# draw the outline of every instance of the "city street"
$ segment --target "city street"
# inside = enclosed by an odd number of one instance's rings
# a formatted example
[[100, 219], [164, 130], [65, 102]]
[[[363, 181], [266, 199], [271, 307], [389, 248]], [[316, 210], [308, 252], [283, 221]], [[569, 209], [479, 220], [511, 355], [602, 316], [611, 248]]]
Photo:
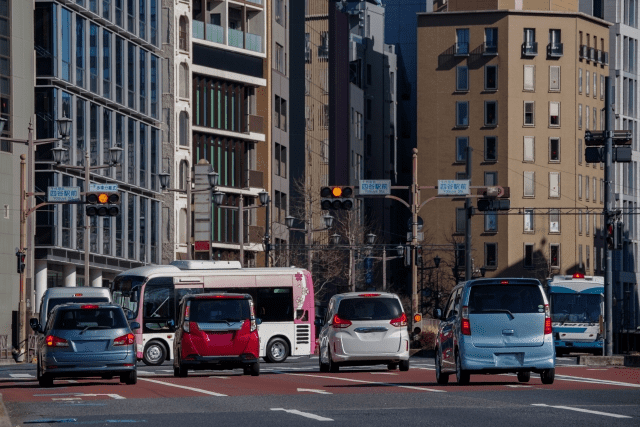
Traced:
[[575, 357], [558, 358], [555, 383], [543, 386], [538, 375], [532, 375], [530, 383], [519, 383], [514, 375], [472, 376], [470, 386], [456, 386], [454, 376], [448, 386], [437, 386], [432, 358], [413, 357], [409, 372], [389, 371], [381, 365], [373, 367], [341, 368], [339, 373], [319, 373], [317, 358], [299, 357], [278, 365], [262, 363], [260, 377], [243, 376], [241, 371], [207, 371], [189, 372], [188, 378], [174, 378], [171, 363], [156, 367], [138, 366], [138, 385], [128, 386], [114, 380], [56, 380], [53, 388], [39, 388], [34, 365], [0, 366], [0, 391], [13, 425], [50, 425], [65, 422], [75, 425], [143, 424], [168, 426], [225, 425], [241, 426], [294, 425], [323, 422], [354, 426], [427, 425], [581, 425], [637, 425], [640, 417], [640, 368], [577, 366]]

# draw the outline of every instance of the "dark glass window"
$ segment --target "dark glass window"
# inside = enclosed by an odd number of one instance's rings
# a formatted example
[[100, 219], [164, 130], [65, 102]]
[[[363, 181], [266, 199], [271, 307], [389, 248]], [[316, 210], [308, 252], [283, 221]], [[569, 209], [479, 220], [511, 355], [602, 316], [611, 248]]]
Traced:
[[72, 330], [107, 329], [122, 328], [127, 328], [128, 324], [123, 312], [120, 308], [101, 308], [97, 309], [66, 309], [58, 311], [54, 322], [53, 329]]
[[103, 58], [103, 96], [106, 98], [111, 98], [111, 34], [106, 28], [103, 32], [102, 54]]
[[85, 51], [84, 53], [85, 45], [85, 19], [84, 19], [76, 15], [76, 84], [81, 87], [84, 87], [85, 59], [84, 60]]
[[91, 23], [90, 28], [90, 90], [95, 93], [99, 92], [98, 91], [98, 48], [99, 50], [98, 41], [98, 26]]
[[146, 73], [146, 53], [143, 49], [139, 49], [140, 72], [139, 89], [139, 109], [141, 113], [146, 114], [146, 88], [147, 84]]
[[211, 299], [199, 298], [190, 301], [190, 321], [206, 323], [243, 320], [250, 319], [251, 315], [250, 309], [249, 300], [236, 298], [232, 299]]
[[508, 310], [512, 313], [544, 313], [544, 301], [539, 286], [532, 284], [511, 284], [507, 285], [498, 284], [494, 285], [480, 285], [472, 286], [470, 291], [468, 307], [471, 314], [498, 312], [502, 310]]
[[123, 96], [124, 74], [124, 41], [121, 37], [116, 37], [116, 46], [115, 44], [116, 52], [115, 74], [116, 80], [115, 82], [116, 86], [116, 102], [124, 105]]
[[293, 294], [291, 288], [261, 288], [257, 290], [256, 311], [256, 316], [266, 322], [291, 321], [294, 319], [293, 304]]
[[135, 73], [135, 64], [136, 48], [133, 43], [129, 42], [128, 45], [128, 107], [133, 109], [135, 106], [136, 74]]
[[400, 317], [403, 311], [399, 301], [394, 298], [349, 298], [340, 301], [337, 314], [341, 318], [347, 320], [390, 320]]

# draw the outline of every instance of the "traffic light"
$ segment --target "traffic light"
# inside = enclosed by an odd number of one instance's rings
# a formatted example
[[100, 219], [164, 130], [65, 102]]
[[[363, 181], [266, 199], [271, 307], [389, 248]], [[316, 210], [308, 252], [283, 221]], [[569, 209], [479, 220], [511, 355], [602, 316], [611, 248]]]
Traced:
[[615, 225], [614, 240], [614, 249], [619, 250], [623, 249], [623, 222], [619, 221], [617, 221]]
[[17, 272], [18, 274], [22, 274], [24, 272], [26, 265], [25, 263], [26, 255], [24, 252], [17, 251], [19, 252], [16, 252], [17, 260]]
[[615, 248], [615, 227], [614, 223], [609, 223], [608, 225], [607, 223], [606, 241], [608, 250], [614, 250]]
[[506, 210], [510, 209], [510, 199], [500, 199], [480, 198], [477, 202], [477, 211], [489, 211]]
[[117, 216], [120, 211], [119, 202], [120, 204], [120, 196], [118, 192], [91, 192], [86, 194], [85, 202], [86, 204], [86, 215], [91, 217], [94, 216]]
[[322, 210], [351, 210], [354, 205], [354, 186], [330, 186], [330, 187], [321, 187], [321, 206]]

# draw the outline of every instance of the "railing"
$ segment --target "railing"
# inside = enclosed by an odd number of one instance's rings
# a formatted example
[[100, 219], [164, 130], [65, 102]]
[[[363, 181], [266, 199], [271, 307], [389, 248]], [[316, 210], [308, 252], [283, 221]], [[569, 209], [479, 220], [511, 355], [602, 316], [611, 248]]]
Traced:
[[597, 60], [596, 59], [595, 49], [596, 50], [594, 47], [590, 47], [589, 50], [589, 59], [593, 61]]
[[579, 49], [579, 54], [580, 58], [587, 58], [587, 46], [585, 45], [581, 45]]
[[206, 30], [205, 35], [207, 41], [219, 43], [224, 43], [224, 31], [223, 27], [213, 24], [206, 24]]
[[498, 53], [498, 48], [497, 44], [487, 44], [485, 41], [484, 46], [483, 55], [497, 55]]
[[245, 45], [245, 49], [253, 51], [262, 53], [262, 44], [261, 37], [262, 36], [249, 33], [246, 33], [245, 38], [246, 38]]
[[311, 62], [311, 50], [309, 49], [305, 49], [305, 62]]
[[204, 26], [204, 22], [193, 20], [192, 23], [192, 35], [194, 39], [199, 39], [204, 40], [205, 36]]
[[257, 4], [262, 5], [262, 0], [245, 0], [248, 2]]
[[547, 47], [547, 52], [548, 56], [553, 57], [559, 57], [563, 56], [563, 44], [561, 43], [550, 43]]
[[468, 56], [469, 54], [469, 43], [467, 42], [457, 42], [454, 46], [454, 55], [459, 56]]
[[8, 335], [0, 335], [0, 360], [4, 359], [8, 359], [11, 355], [11, 350], [8, 344]]
[[538, 53], [538, 43], [536, 42], [530, 42], [528, 43], [523, 43], [522, 46], [522, 55], [525, 56], [536, 56]]
[[263, 188], [264, 186], [263, 173], [264, 172], [260, 171], [249, 170], [249, 177], [247, 185], [249, 187], [259, 188]]
[[243, 48], [244, 46], [243, 47], [244, 32], [230, 28], [228, 30], [228, 45], [234, 47]]
[[329, 54], [329, 50], [328, 47], [322, 45], [318, 47], [318, 58], [321, 59], [328, 59]]
[[248, 120], [248, 131], [252, 133], [264, 133], [264, 118], [261, 116], [249, 115], [247, 116]]

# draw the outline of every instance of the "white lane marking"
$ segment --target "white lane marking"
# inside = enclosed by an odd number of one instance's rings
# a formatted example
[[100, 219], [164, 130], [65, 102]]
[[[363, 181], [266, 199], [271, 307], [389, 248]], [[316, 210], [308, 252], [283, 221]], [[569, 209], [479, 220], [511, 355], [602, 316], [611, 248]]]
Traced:
[[598, 411], [591, 410], [579, 408], [570, 407], [566, 406], [558, 406], [542, 404], [532, 404], [532, 406], [545, 407], [549, 407], [558, 409], [562, 409], [574, 411], [587, 413], [592, 414], [606, 416], [617, 418], [631, 418], [633, 417], [615, 414]]
[[179, 388], [193, 391], [213, 396], [226, 397], [227, 395], [196, 388], [174, 384], [156, 380], [154, 380], [147, 378], [140, 378], [138, 380], [151, 382], [167, 386]]
[[208, 378], [226, 379], [230, 378], [229, 377], [225, 376], [209, 376]]
[[370, 374], [377, 375], [393, 375], [397, 376], [398, 375], [397, 373], [387, 372], [370, 372]]
[[117, 394], [86, 394], [78, 393], [80, 394], [76, 394], [76, 396], [87, 397], [107, 396], [111, 397], [113, 399], [127, 399]]
[[79, 381], [73, 380], [67, 380], [68, 383], [76, 383]]
[[589, 371], [606, 371], [609, 369], [604, 368], [606, 369], [586, 369]]
[[506, 385], [507, 387], [516, 388], [530, 388], [533, 386], [525, 385]]
[[319, 421], [334, 421], [333, 419], [329, 418], [322, 417], [314, 414], [309, 413], [296, 410], [280, 408], [271, 408], [272, 411], [282, 411], [293, 414], [302, 416], [304, 417], [313, 419]]
[[52, 401], [75, 401], [82, 400], [82, 398], [78, 397], [74, 397], [72, 398], [52, 398]]
[[611, 385], [631, 387], [640, 388], [640, 384], [627, 383], [623, 382], [614, 381], [597, 379], [589, 378], [579, 377], [564, 375], [556, 375], [555, 376], [557, 380], [580, 382], [595, 384]]
[[297, 391], [300, 392], [308, 392], [320, 394], [333, 394], [330, 392], [328, 392], [324, 390], [316, 389], [297, 388]]
[[359, 383], [383, 385], [396, 387], [417, 390], [423, 391], [440, 392], [447, 392], [444, 390], [440, 390], [421, 387], [413, 386], [402, 385], [400, 384], [379, 382], [359, 380], [337, 377], [325, 376], [306, 374], [293, 373], [279, 372], [287, 375], [298, 376], [305, 376], [317, 378], [326, 378]]
[[26, 379], [35, 378], [35, 376], [30, 374], [18, 373], [20, 374], [9, 374], [12, 378], [19, 379]]

